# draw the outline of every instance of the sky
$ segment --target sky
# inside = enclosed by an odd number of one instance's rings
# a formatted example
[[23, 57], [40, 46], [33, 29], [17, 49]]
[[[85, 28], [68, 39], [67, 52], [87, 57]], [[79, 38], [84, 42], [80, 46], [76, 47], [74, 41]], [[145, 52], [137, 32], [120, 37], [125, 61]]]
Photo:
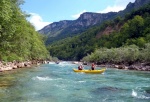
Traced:
[[45, 26], [54, 22], [58, 22], [64, 20], [76, 20], [80, 15], [81, 14], [85, 12], [105, 13], [112, 11], [117, 12], [121, 10], [125, 9], [125, 8], [129, 2], [135, 2], [135, 0], [24, 0], [25, 2], [21, 7], [22, 11], [27, 13], [31, 15], [27, 20], [33, 24], [36, 30], [40, 30], [41, 29]]

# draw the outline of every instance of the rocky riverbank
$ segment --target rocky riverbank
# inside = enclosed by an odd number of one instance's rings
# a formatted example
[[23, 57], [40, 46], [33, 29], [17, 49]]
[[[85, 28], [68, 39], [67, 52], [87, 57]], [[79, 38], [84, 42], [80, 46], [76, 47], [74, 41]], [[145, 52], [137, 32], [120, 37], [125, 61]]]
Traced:
[[[145, 71], [150, 71], [150, 63], [135, 63], [130, 65], [128, 64], [114, 64], [110, 63], [112, 64], [108, 63], [103, 64], [99, 63], [94, 63], [98, 66], [96, 67], [103, 67], [110, 68], [114, 68], [126, 70], [132, 70]], [[91, 63], [87, 62], [83, 62], [82, 61], [83, 65], [89, 65], [90, 67]]]
[[12, 69], [23, 68], [30, 68], [35, 65], [39, 65], [44, 63], [48, 63], [45, 61], [38, 61], [32, 60], [34, 61], [30, 61], [18, 62], [19, 61], [8, 62], [0, 61], [0, 72], [14, 70]]
[[126, 70], [132, 70], [145, 71], [150, 71], [150, 63], [135, 63], [131, 65], [123, 64], [110, 64], [106, 63], [108, 64], [97, 64], [97, 66], [101, 67], [114, 68]]

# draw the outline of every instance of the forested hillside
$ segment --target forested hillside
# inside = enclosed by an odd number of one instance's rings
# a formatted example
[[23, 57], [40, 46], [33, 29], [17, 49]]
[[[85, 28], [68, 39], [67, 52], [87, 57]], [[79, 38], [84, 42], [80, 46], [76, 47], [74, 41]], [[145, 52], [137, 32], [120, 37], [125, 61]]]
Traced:
[[[147, 5], [137, 10], [133, 11], [130, 14], [126, 14], [126, 16], [124, 18], [118, 17], [113, 20], [109, 21], [106, 22], [99, 26], [95, 27], [94, 27], [79, 35], [74, 37], [67, 38], [61, 41], [53, 43], [52, 45], [48, 46], [49, 52], [50, 50], [51, 55], [58, 57], [59, 59], [72, 60], [79, 60], [81, 59], [88, 54], [89, 54], [92, 52], [97, 51], [96, 49], [102, 48], [104, 47], [108, 49], [112, 48], [113, 51], [115, 49], [113, 48], [118, 48], [124, 46], [128, 46], [126, 52], [127, 51], [131, 54], [128, 56], [133, 55], [133, 54], [129, 52], [130, 50], [129, 46], [134, 44], [134, 45], [138, 47], [130, 47], [134, 49], [130, 51], [133, 52], [137, 49], [140, 51], [144, 51], [145, 52], [141, 52], [142, 56], [139, 54], [136, 60], [135, 58], [134, 61], [140, 60], [144, 61], [148, 61], [147, 56], [150, 51], [149, 49], [150, 37], [150, 4]], [[87, 60], [92, 61], [97, 60], [93, 58], [92, 60], [90, 55], [89, 56], [89, 57], [83, 58]], [[93, 54], [95, 57], [100, 58], [96, 56], [98, 55], [97, 54]], [[103, 56], [103, 53], [100, 53], [101, 56]], [[98, 60], [96, 61], [100, 60], [101, 59], [96, 59]], [[123, 52], [119, 52], [122, 53], [123, 55]], [[147, 54], [146, 52], [147, 50]]]
[[21, 0], [0, 0], [0, 60], [8, 61], [17, 60], [25, 60], [40, 59], [44, 59], [49, 57], [49, 54], [43, 42], [42, 36], [37, 32], [36, 32], [34, 28], [26, 19], [26, 15], [21, 11], [19, 6], [25, 1]]

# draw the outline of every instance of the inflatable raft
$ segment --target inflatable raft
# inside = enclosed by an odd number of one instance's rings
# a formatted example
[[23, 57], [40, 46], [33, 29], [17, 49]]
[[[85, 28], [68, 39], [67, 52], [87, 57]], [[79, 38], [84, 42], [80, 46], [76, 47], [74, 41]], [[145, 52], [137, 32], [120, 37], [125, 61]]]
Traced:
[[100, 70], [83, 70], [73, 69], [74, 72], [80, 72], [87, 73], [96, 74], [100, 74], [104, 72], [105, 72], [106, 68], [104, 68]]

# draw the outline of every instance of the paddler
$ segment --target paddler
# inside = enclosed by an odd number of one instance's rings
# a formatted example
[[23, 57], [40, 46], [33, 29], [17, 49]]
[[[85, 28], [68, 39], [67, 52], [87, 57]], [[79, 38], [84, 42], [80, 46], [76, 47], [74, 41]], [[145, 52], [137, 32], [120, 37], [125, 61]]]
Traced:
[[81, 63], [78, 67], [78, 70], [83, 70], [83, 65]]
[[94, 63], [92, 63], [91, 68], [91, 70], [95, 70], [95, 66], [96, 67]]

